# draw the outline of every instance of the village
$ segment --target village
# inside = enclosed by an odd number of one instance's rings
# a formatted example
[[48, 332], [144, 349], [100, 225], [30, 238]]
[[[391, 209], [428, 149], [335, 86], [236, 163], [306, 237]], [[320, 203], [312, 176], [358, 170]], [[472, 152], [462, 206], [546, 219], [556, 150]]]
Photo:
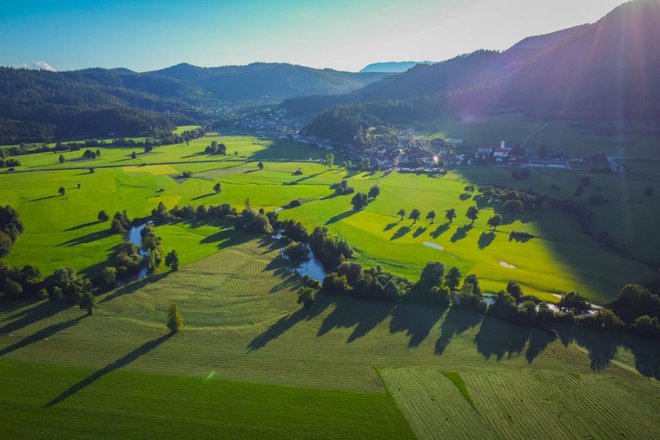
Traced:
[[303, 129], [309, 121], [299, 118], [287, 118], [285, 110], [277, 109], [269, 111], [245, 115], [233, 123], [233, 128], [240, 131], [253, 133], [262, 138], [300, 143], [343, 155], [349, 165], [366, 168], [375, 167], [384, 170], [392, 169], [402, 173], [431, 174], [443, 174], [446, 170], [464, 167], [477, 166], [546, 168], [588, 170], [603, 172], [625, 172], [626, 170], [613, 158], [602, 155], [583, 156], [579, 155], [572, 156], [560, 149], [551, 148], [544, 145], [534, 146], [509, 145], [506, 140], [494, 140], [493, 144], [479, 145], [472, 145], [461, 139], [430, 138], [425, 136], [418, 136], [412, 128], [398, 129], [391, 126], [372, 127], [356, 135], [353, 143], [338, 143], [305, 134]]

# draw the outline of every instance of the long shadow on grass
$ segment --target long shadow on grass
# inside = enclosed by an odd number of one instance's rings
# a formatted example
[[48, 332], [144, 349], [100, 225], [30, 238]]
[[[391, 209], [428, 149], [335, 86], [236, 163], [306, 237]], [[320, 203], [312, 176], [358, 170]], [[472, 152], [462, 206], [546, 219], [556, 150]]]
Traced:
[[191, 201], [197, 200], [205, 198], [210, 197], [217, 194], [218, 193], [212, 192], [214, 193], [209, 193], [197, 196], [191, 199]]
[[72, 247], [77, 245], [82, 244], [88, 243], [106, 238], [114, 234], [109, 228], [105, 230], [99, 231], [92, 233], [66, 241], [57, 245], [59, 247], [65, 246], [68, 247]]
[[104, 376], [127, 365], [155, 349], [172, 337], [174, 333], [167, 334], [147, 342], [121, 358], [115, 361], [81, 381], [73, 385], [44, 406], [51, 407], [56, 405], [79, 392]]
[[307, 307], [302, 307], [296, 311], [280, 319], [253, 339], [248, 345], [248, 352], [254, 351], [264, 347], [270, 342], [276, 339], [297, 324], [303, 321], [312, 319], [322, 313], [333, 301], [332, 297], [323, 293], [319, 293], [312, 304]]
[[353, 332], [348, 337], [347, 342], [350, 343], [364, 336], [372, 330], [390, 315], [394, 307], [393, 305], [384, 303], [367, 300], [351, 300], [347, 298], [337, 298], [334, 309], [323, 321], [316, 335], [321, 336], [336, 328], [353, 328]]
[[454, 308], [451, 307], [441, 326], [440, 331], [440, 336], [436, 343], [435, 350], [435, 354], [442, 355], [453, 338], [453, 337], [461, 334], [479, 324], [483, 318], [483, 316], [475, 312], [467, 311]]
[[355, 211], [351, 210], [349, 210], [334, 216], [327, 221], [325, 225], [329, 225], [338, 222], [355, 214]]
[[390, 239], [391, 240], [396, 240], [404, 236], [411, 231], [411, 228], [407, 226], [401, 226]]
[[488, 317], [485, 317], [483, 321], [479, 332], [475, 338], [475, 342], [479, 353], [487, 359], [495, 357], [498, 362], [506, 356], [509, 358], [515, 354], [519, 354], [527, 347], [525, 356], [530, 365], [536, 357], [552, 342], [557, 338], [554, 335], [544, 330], [528, 327], [518, 326], [499, 320]]
[[70, 305], [63, 301], [45, 301], [36, 304], [32, 307], [16, 315], [21, 317], [20, 318], [7, 324], [0, 328], [0, 334], [4, 334], [19, 330], [23, 328], [39, 321], [53, 316], [70, 307]]
[[590, 329], [571, 326], [561, 326], [556, 329], [564, 346], [574, 343], [586, 349], [589, 356], [590, 366], [593, 371], [600, 371], [609, 367], [620, 347], [628, 350], [635, 356], [635, 367], [640, 374], [645, 377], [650, 377], [660, 380], [660, 347], [655, 340], [618, 332], [607, 332], [600, 329]]
[[494, 232], [491, 232], [493, 231], [487, 233], [483, 231], [479, 238], [478, 243], [479, 249], [484, 249], [490, 245], [491, 245], [494, 240], [496, 236]]
[[127, 284], [116, 289], [102, 298], [98, 303], [101, 304], [110, 301], [126, 294], [130, 294], [146, 286], [157, 282], [167, 277], [171, 272], [165, 272], [152, 275], [150, 275], [140, 280], [131, 282]]
[[61, 331], [74, 326], [82, 320], [87, 315], [85, 315], [66, 321], [51, 325], [45, 328], [40, 330], [29, 336], [11, 345], [0, 350], [0, 357], [1, 357], [14, 351], [25, 347], [29, 345], [51, 337]]
[[399, 304], [391, 311], [390, 332], [395, 333], [405, 331], [410, 338], [408, 346], [411, 348], [419, 346], [428, 336], [431, 330], [436, 324], [446, 310], [438, 307], [423, 305]]
[[421, 227], [421, 226], [417, 228], [413, 234], [413, 238], [416, 238], [423, 234], [428, 229], [425, 227]]
[[67, 229], [66, 228], [65, 232], [73, 231], [95, 225], [101, 223], [100, 221], [93, 221], [91, 222], [84, 223]]
[[449, 230], [451, 224], [447, 222], [443, 224], [438, 226], [435, 231], [431, 232], [431, 237], [435, 239], [437, 238], [445, 232]]
[[457, 229], [453, 235], [450, 240], [454, 243], [467, 237], [468, 232], [473, 228], [473, 224], [467, 224], [469, 225], [465, 225], [458, 228]]

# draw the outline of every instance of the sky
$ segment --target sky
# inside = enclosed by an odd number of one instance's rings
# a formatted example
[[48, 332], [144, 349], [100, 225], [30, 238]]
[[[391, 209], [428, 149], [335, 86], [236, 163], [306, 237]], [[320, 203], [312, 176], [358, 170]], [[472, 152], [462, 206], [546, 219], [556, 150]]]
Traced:
[[254, 62], [285, 62], [321, 68], [356, 71], [370, 63], [385, 61], [439, 61], [479, 49], [504, 50], [524, 38], [596, 21], [624, 0], [279, 0], [95, 0], [0, 0], [0, 66], [52, 66], [59, 71], [91, 67], [125, 67], [138, 71], [155, 70], [183, 62], [201, 66], [239, 65]]

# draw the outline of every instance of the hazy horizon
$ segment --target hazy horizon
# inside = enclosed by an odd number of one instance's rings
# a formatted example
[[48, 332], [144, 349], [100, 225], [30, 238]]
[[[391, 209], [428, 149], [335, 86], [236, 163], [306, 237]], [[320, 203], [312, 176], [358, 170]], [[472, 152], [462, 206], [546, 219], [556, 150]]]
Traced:
[[504, 50], [526, 37], [542, 34], [596, 21], [623, 2], [619, 0], [559, 0], [553, 2], [516, 0], [475, 0], [468, 2], [456, 0], [421, 0], [413, 6], [392, 0], [351, 2], [347, 0], [315, 1], [286, 0], [274, 5], [264, 1], [246, 1], [239, 4], [228, 1], [198, 1], [193, 4], [172, 0], [111, 0], [102, 4], [90, 5], [81, 0], [43, 1], [28, 0], [18, 3], [4, 4], [0, 30], [5, 40], [0, 48], [0, 66], [33, 67], [40, 61], [59, 70], [99, 67], [109, 68], [122, 67], [141, 72], [159, 69], [184, 62], [203, 67], [250, 64], [256, 62], [278, 62], [356, 72], [371, 63], [397, 61], [440, 61], [479, 49]]

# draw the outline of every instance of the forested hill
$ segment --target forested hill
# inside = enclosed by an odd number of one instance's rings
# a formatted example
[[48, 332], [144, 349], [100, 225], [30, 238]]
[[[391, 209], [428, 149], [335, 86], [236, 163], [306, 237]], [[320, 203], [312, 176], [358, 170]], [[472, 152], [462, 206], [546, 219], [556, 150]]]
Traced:
[[316, 112], [330, 105], [380, 102], [384, 103], [389, 100], [414, 100], [424, 96], [433, 99], [446, 98], [447, 107], [442, 110], [454, 114], [481, 114], [510, 111], [523, 112], [544, 118], [561, 117], [615, 121], [624, 120], [660, 120], [660, 51], [657, 46], [660, 36], [660, 2], [656, 0], [637, 0], [622, 5], [594, 24], [581, 26], [550, 34], [526, 39], [504, 52], [481, 51], [429, 66], [418, 65], [404, 73], [389, 77], [343, 97], [300, 98], [285, 102], [283, 106], [293, 113]]
[[210, 93], [217, 99], [232, 101], [252, 100], [266, 98], [283, 99], [298, 96], [325, 94], [331, 95], [349, 93], [385, 77], [386, 73], [363, 73], [343, 72], [330, 69], [316, 69], [296, 65], [277, 63], [255, 63], [244, 66], [232, 66], [204, 68], [184, 63], [151, 73], [160, 76], [172, 78], [190, 83]]
[[286, 64], [261, 64], [247, 66], [204, 68], [183, 64], [155, 72], [139, 73], [124, 69], [89, 69], [67, 72], [56, 72], [0, 67], [0, 144], [46, 141], [73, 136], [136, 136], [168, 131], [177, 124], [187, 124], [202, 121], [205, 117], [205, 110], [217, 107], [221, 101], [250, 101], [262, 99], [276, 100], [300, 95], [346, 93], [383, 78], [385, 74], [363, 74], [314, 69]]
[[154, 76], [144, 76], [122, 69], [92, 69], [70, 72], [54, 72], [22, 69], [0, 68], [0, 144], [11, 144], [20, 142], [43, 141], [74, 136], [104, 136], [113, 134], [119, 136], [134, 136], [172, 130], [175, 125], [194, 122], [201, 116], [191, 105], [211, 99], [207, 93], [180, 81]]

